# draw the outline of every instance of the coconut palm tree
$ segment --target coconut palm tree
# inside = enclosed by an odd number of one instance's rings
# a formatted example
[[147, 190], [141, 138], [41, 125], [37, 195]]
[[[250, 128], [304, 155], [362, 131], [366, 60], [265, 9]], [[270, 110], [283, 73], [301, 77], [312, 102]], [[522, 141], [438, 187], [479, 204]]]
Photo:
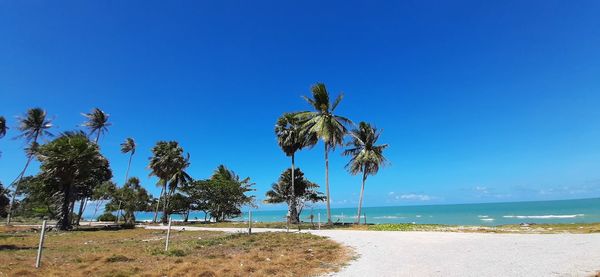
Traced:
[[[133, 138], [126, 138], [126, 140], [122, 143], [121, 144], [121, 153], [125, 154], [130, 153], [129, 158], [128, 165], [125, 177], [125, 183], [123, 184], [127, 184], [129, 180], [128, 177], [130, 169], [132, 158], [135, 153], [136, 148], [136, 144]], [[117, 224], [118, 222], [120, 217], [121, 209], [121, 202], [119, 202], [117, 218]]]
[[[316, 135], [302, 131], [302, 124], [299, 118], [295, 114], [285, 113], [277, 120], [275, 127], [275, 133], [277, 137], [278, 144], [284, 153], [289, 157], [291, 157], [291, 185], [292, 191], [295, 191], [295, 153], [305, 147], [311, 147], [317, 143], [318, 139]], [[292, 198], [291, 201], [295, 203], [290, 203], [288, 212], [291, 217], [287, 219], [290, 220], [292, 224], [298, 224], [297, 209], [296, 198]]]
[[33, 108], [28, 110], [24, 116], [18, 118], [19, 124], [18, 128], [21, 134], [15, 138], [24, 138], [29, 145], [29, 147], [25, 147], [27, 159], [25, 166], [13, 183], [15, 187], [8, 210], [7, 219], [7, 224], [10, 224], [13, 207], [16, 195], [19, 190], [19, 185], [26, 172], [29, 165], [34, 157], [34, 155], [38, 148], [38, 139], [42, 138], [45, 136], [49, 137], [53, 135], [48, 131], [52, 126], [51, 120], [46, 119], [46, 111], [40, 108]]
[[107, 114], [98, 108], [94, 108], [90, 113], [82, 113], [83, 116], [87, 118], [87, 121], [82, 124], [82, 126], [86, 127], [90, 130], [90, 135], [96, 134], [95, 142], [97, 145], [101, 134], [108, 132], [108, 127], [112, 124], [108, 122], [109, 118], [109, 114]]
[[352, 121], [345, 117], [334, 114], [336, 109], [343, 98], [343, 94], [339, 95], [334, 102], [330, 102], [329, 94], [324, 83], [318, 83], [312, 86], [311, 90], [313, 98], [303, 97], [314, 109], [314, 111], [306, 111], [295, 114], [303, 123], [303, 130], [308, 133], [315, 135], [324, 142], [325, 152], [326, 189], [327, 199], [327, 216], [328, 224], [332, 224], [331, 217], [330, 203], [329, 168], [329, 159], [328, 157], [329, 151], [335, 149], [336, 146], [343, 145], [343, 140], [348, 131], [346, 126], [352, 124]]
[[152, 171], [150, 175], [155, 176], [159, 178], [159, 183], [162, 187], [161, 197], [163, 197], [163, 215], [162, 222], [165, 223], [168, 219], [169, 210], [168, 207], [168, 200], [171, 194], [176, 190], [177, 186], [190, 179], [185, 170], [189, 165], [189, 154], [186, 158], [183, 155], [184, 150], [177, 142], [173, 141], [167, 142], [163, 141], [159, 141], [152, 150], [153, 155], [150, 159], [149, 167]]
[[379, 168], [385, 165], [387, 161], [382, 152], [389, 146], [387, 144], [377, 145], [376, 144], [381, 134], [381, 131], [365, 122], [360, 122], [358, 128], [349, 132], [353, 140], [346, 145], [353, 147], [344, 151], [343, 155], [352, 157], [346, 166], [347, 170], [353, 175], [362, 174], [362, 182], [358, 207], [356, 223], [360, 223], [360, 218], [365, 184], [366, 180], [369, 175], [374, 175], [378, 172]]

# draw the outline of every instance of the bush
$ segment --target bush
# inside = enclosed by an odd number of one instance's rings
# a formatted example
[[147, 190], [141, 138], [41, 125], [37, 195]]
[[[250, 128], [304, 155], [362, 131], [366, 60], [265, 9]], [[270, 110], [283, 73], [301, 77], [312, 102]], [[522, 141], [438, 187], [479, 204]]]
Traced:
[[107, 260], [105, 261], [110, 263], [121, 262], [128, 262], [134, 260], [123, 255], [114, 255], [114, 254], [104, 260]]
[[99, 221], [116, 221], [117, 217], [114, 215], [110, 213], [105, 213], [101, 215], [96, 219]]

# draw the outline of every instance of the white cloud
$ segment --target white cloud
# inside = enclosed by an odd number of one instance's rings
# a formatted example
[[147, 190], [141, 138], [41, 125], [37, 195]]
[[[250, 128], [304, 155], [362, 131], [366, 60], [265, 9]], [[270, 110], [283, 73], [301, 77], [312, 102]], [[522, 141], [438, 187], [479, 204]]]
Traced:
[[401, 195], [397, 195], [395, 198], [398, 200], [409, 200], [428, 201], [433, 199], [436, 197], [428, 196], [430, 195], [418, 194], [403, 194]]

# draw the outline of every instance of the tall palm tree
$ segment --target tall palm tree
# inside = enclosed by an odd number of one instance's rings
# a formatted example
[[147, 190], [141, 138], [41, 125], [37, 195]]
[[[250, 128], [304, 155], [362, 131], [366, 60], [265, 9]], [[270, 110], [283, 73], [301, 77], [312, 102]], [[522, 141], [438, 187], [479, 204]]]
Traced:
[[325, 152], [326, 189], [327, 199], [327, 216], [328, 224], [332, 224], [331, 220], [329, 174], [329, 160], [328, 155], [330, 150], [335, 149], [336, 146], [343, 145], [343, 140], [348, 131], [345, 125], [351, 125], [352, 121], [345, 117], [334, 114], [337, 107], [343, 98], [343, 94], [339, 95], [334, 102], [330, 102], [329, 94], [324, 83], [318, 83], [312, 86], [311, 90], [313, 98], [303, 97], [314, 109], [314, 111], [309, 111], [301, 112], [296, 115], [303, 123], [303, 129], [307, 132], [315, 135], [324, 142]]
[[375, 175], [378, 171], [380, 167], [385, 165], [387, 161], [382, 152], [389, 146], [387, 144], [377, 145], [376, 144], [381, 134], [381, 131], [365, 122], [360, 122], [358, 128], [351, 131], [352, 141], [346, 145], [353, 147], [344, 151], [343, 155], [352, 157], [346, 166], [347, 170], [353, 175], [356, 175], [362, 173], [362, 182], [358, 207], [356, 223], [360, 224], [360, 218], [365, 184], [366, 180], [369, 175]]
[[[132, 158], [135, 153], [136, 148], [136, 144], [133, 138], [126, 138], [126, 140], [122, 143], [121, 144], [121, 153], [125, 154], [130, 153], [129, 158], [128, 165], [125, 177], [125, 181], [124, 185], [128, 183], [129, 180], [128, 177], [130, 169]], [[121, 201], [119, 201], [118, 211], [117, 218], [117, 224], [119, 221], [121, 210]]]
[[134, 139], [132, 138], [126, 138], [126, 140], [122, 143], [121, 144], [121, 153], [125, 154], [129, 153], [130, 155], [128, 163], [128, 165], [125, 177], [125, 184], [129, 180], [128, 177], [131, 164], [132, 158], [135, 153], [136, 149], [136, 144]]
[[[305, 147], [310, 147], [316, 144], [318, 140], [316, 135], [302, 131], [302, 125], [300, 119], [295, 114], [285, 113], [277, 120], [275, 127], [275, 132], [279, 146], [285, 154], [291, 158], [291, 185], [292, 191], [295, 191], [295, 153]], [[299, 223], [298, 220], [296, 209], [297, 209], [296, 198], [291, 198], [292, 203], [289, 206], [290, 210], [288, 211], [292, 218], [287, 218], [294, 224]]]
[[162, 222], [165, 223], [168, 219], [169, 210], [168, 207], [168, 199], [178, 186], [191, 178], [185, 173], [185, 169], [189, 166], [189, 153], [186, 158], [183, 155], [184, 150], [177, 142], [173, 141], [168, 142], [160, 141], [152, 148], [153, 155], [150, 159], [149, 167], [152, 171], [150, 175], [155, 176], [159, 178], [159, 184], [162, 185], [162, 190], [161, 195], [163, 198], [163, 215]]
[[27, 168], [34, 157], [34, 155], [38, 148], [38, 139], [42, 138], [45, 136], [52, 136], [52, 134], [48, 131], [52, 126], [51, 120], [46, 119], [46, 111], [40, 108], [33, 108], [28, 110], [24, 116], [18, 118], [19, 124], [18, 128], [21, 134], [15, 138], [24, 138], [25, 140], [30, 146], [25, 149], [26, 150], [27, 160], [25, 166], [13, 183], [15, 187], [8, 210], [7, 220], [7, 224], [10, 224], [12, 211], [16, 195], [19, 190], [19, 185], [26, 172]]
[[108, 127], [112, 124], [108, 122], [109, 118], [109, 115], [98, 108], [94, 108], [90, 113], [82, 113], [83, 116], [87, 118], [87, 121], [82, 124], [82, 126], [87, 127], [90, 131], [90, 135], [96, 133], [95, 143], [98, 144], [99, 139], [102, 134], [108, 132]]

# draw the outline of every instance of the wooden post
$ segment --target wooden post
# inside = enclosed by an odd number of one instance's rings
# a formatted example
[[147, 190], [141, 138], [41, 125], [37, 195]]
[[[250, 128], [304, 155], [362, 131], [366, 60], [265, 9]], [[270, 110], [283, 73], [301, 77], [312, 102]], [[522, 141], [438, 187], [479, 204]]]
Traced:
[[171, 227], [172, 223], [172, 218], [170, 215], [169, 220], [167, 233], [165, 247], [165, 251], [168, 251], [170, 236]]
[[252, 231], [252, 213], [249, 209], [249, 221], [248, 234], [251, 235]]
[[318, 214], [318, 230], [322, 229], [321, 228], [321, 220], [320, 211]]
[[42, 226], [40, 235], [40, 239], [39, 243], [38, 250], [37, 254], [35, 267], [38, 268], [40, 267], [41, 263], [41, 258], [44, 240], [45, 233], [47, 221], [45, 220], [44, 219]]

